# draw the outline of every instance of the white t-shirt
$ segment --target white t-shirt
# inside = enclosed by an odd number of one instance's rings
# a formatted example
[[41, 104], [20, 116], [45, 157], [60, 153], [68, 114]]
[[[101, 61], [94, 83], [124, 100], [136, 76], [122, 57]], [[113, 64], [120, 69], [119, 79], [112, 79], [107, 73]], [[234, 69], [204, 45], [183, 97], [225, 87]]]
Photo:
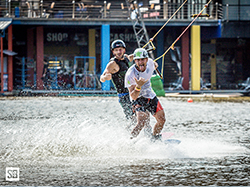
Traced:
[[150, 79], [153, 73], [155, 68], [154, 63], [154, 61], [150, 58], [148, 58], [147, 67], [146, 65], [146, 70], [143, 72], [138, 71], [135, 66], [135, 64], [130, 67], [126, 73], [125, 78], [125, 87], [129, 88], [130, 86], [135, 85], [136, 85], [136, 83], [134, 79], [135, 77], [138, 81], [140, 77], [145, 78], [143, 79], [148, 80], [141, 88], [141, 89], [140, 93], [138, 97], [142, 97], [153, 99], [156, 95], [153, 90], [152, 91]]

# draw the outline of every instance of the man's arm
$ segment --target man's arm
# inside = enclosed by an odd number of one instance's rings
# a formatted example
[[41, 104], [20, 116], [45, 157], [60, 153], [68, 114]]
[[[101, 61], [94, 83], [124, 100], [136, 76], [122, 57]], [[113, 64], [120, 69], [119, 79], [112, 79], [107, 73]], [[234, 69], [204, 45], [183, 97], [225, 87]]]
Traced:
[[140, 93], [140, 91], [136, 91], [135, 89], [136, 85], [131, 85], [133, 86], [128, 87], [130, 96], [132, 99], [132, 100], [136, 100], [138, 97]]
[[111, 61], [107, 64], [106, 68], [103, 73], [100, 77], [100, 81], [103, 82], [105, 82], [107, 80], [111, 80], [112, 76], [112, 74], [113, 74], [119, 71], [119, 69], [117, 70], [117, 66], [119, 68], [118, 65], [114, 62], [116, 61]]
[[129, 62], [132, 62], [133, 60], [134, 55], [132, 54], [128, 55], [126, 54], [123, 56], [126, 56], [129, 60]]
[[100, 75], [100, 80], [101, 82], [105, 82], [107, 80], [111, 80], [112, 76], [112, 74], [107, 71], [106, 72], [106, 68], [105, 70], [101, 76]]
[[154, 61], [155, 70], [156, 69], [158, 68], [158, 63]]
[[135, 78], [134, 78], [136, 82], [136, 85], [130, 85], [132, 86], [128, 87], [130, 96], [132, 99], [132, 100], [136, 100], [138, 97], [140, 93], [141, 89], [141, 87], [149, 80], [145, 80], [145, 79], [140, 77], [140, 79], [138, 80]]

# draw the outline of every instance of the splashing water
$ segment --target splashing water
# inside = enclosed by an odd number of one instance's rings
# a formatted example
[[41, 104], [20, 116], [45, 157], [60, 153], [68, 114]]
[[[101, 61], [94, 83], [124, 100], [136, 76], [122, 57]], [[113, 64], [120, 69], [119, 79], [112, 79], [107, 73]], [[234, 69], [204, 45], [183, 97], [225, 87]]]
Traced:
[[[250, 145], [250, 121], [248, 115], [250, 107], [249, 103], [213, 103], [209, 102], [195, 103], [190, 103], [164, 98], [160, 98], [166, 114], [167, 121], [163, 131], [176, 133], [173, 138], [181, 140], [181, 144], [177, 146], [166, 145], [162, 143], [153, 143], [141, 132], [138, 138], [130, 140], [130, 133], [124, 129], [130, 123], [126, 120], [116, 97], [87, 97], [77, 98], [17, 98], [12, 100], [6, 99], [0, 100], [0, 126], [1, 130], [0, 143], [1, 150], [0, 154], [2, 173], [6, 167], [15, 166], [19, 167], [21, 171], [21, 180], [16, 184], [31, 185], [120, 185], [117, 179], [122, 180], [124, 185], [198, 185], [200, 181], [207, 185], [229, 184], [244, 185], [249, 183], [250, 179], [244, 179], [244, 173], [248, 173], [249, 169]], [[194, 175], [198, 168], [205, 168], [213, 166], [212, 173], [216, 172], [221, 176], [225, 173], [224, 169], [229, 163], [234, 165], [241, 160], [243, 168], [236, 167], [235, 171], [243, 174], [237, 184], [234, 179], [226, 181], [221, 177], [212, 177], [211, 181], [202, 180], [197, 176], [183, 182], [180, 178], [184, 179], [192, 174], [185, 173], [189, 170]], [[170, 168], [174, 171], [180, 171], [175, 175], [169, 175]], [[155, 119], [151, 116], [151, 126], [155, 124]], [[203, 175], [207, 177], [210, 173], [204, 170]], [[11, 184], [1, 179], [1, 184]], [[164, 177], [163, 183], [160, 177]], [[150, 172], [153, 178], [148, 175]], [[140, 178], [137, 173], [141, 173]], [[137, 181], [138, 176], [141, 180]], [[226, 164], [222, 164], [226, 160]]]

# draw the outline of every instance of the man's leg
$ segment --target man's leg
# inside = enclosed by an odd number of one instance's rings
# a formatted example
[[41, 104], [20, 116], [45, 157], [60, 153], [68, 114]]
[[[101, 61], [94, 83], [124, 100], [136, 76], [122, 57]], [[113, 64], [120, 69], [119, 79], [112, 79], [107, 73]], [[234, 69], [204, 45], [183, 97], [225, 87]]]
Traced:
[[126, 131], [127, 129], [130, 133], [132, 129], [136, 124], [137, 122], [137, 119], [135, 113], [133, 112], [132, 105], [129, 98], [129, 95], [126, 95], [122, 97], [119, 97], [119, 102], [122, 108], [126, 118], [127, 119], [129, 120], [129, 124], [125, 127]]
[[125, 95], [125, 96], [119, 98], [119, 102], [123, 109], [123, 111], [127, 119], [132, 119], [132, 117], [134, 114], [133, 109], [132, 111], [132, 106], [131, 102], [129, 98], [129, 95]]
[[136, 112], [137, 118], [137, 124], [136, 126], [131, 133], [133, 137], [139, 136], [138, 135], [142, 129], [145, 125], [149, 125], [150, 120], [150, 116], [149, 112], [136, 111], [138, 112]]
[[153, 135], [155, 135], [160, 134], [163, 128], [165, 121], [166, 121], [165, 116], [164, 110], [162, 110], [158, 111], [157, 113], [155, 113], [154, 117], [155, 117], [157, 121], [154, 127], [153, 131]]
[[[125, 96], [120, 98], [120, 103], [126, 116], [126, 118], [131, 120], [130, 125], [125, 129], [130, 129], [130, 128], [135, 126], [137, 123], [137, 119], [136, 115], [133, 110], [131, 101], [130, 100], [129, 95], [125, 95]], [[144, 127], [144, 133], [147, 135], [151, 135], [152, 133], [152, 128], [149, 123], [146, 123]]]

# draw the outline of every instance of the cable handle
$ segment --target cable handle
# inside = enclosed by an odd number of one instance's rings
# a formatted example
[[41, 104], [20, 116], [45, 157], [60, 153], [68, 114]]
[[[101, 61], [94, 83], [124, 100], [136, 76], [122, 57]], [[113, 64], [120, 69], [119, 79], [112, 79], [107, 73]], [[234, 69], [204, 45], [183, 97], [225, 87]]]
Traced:
[[[158, 69], [156, 68], [155, 70], [160, 77], [162, 80], [163, 78], [163, 77]], [[153, 51], [154, 49], [155, 48], [151, 48], [147, 49], [147, 52]]]

